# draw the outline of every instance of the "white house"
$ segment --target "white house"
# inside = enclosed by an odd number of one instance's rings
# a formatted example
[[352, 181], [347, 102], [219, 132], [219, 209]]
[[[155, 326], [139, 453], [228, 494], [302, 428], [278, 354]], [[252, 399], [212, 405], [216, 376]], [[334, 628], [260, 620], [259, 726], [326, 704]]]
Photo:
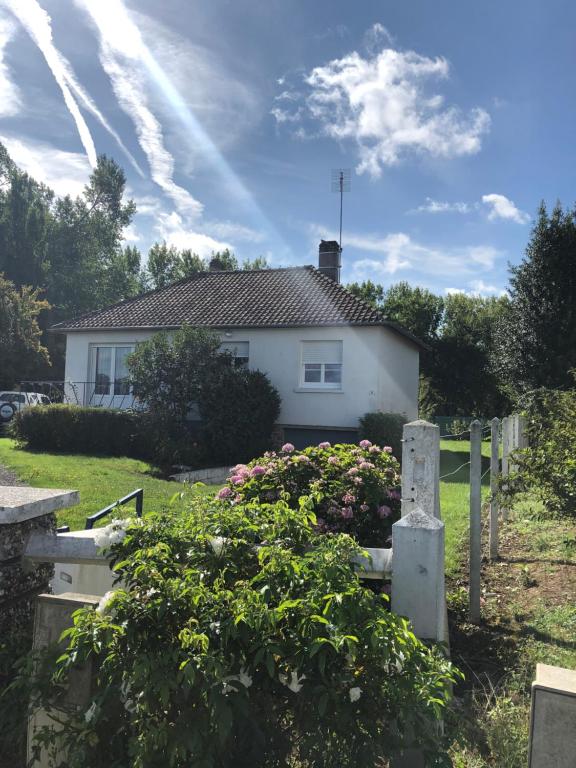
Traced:
[[242, 364], [266, 372], [282, 398], [280, 422], [286, 439], [300, 446], [320, 439], [345, 440], [357, 429], [359, 417], [368, 412], [381, 411], [404, 413], [410, 421], [418, 416], [419, 351], [424, 345], [412, 335], [339, 285], [340, 253], [337, 242], [321, 242], [318, 269], [312, 266], [254, 271], [222, 271], [214, 268], [167, 287], [57, 325], [52, 330], [66, 334], [66, 388], [81, 403], [125, 408], [132, 404], [127, 378], [126, 357], [138, 344], [160, 330], [171, 331], [185, 324], [212, 328], [221, 333], [223, 348], [232, 351]]

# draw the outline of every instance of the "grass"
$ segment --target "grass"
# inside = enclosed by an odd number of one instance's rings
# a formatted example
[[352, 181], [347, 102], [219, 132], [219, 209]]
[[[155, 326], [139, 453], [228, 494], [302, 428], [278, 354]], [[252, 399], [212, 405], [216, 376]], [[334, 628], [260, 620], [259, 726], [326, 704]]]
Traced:
[[[440, 477], [455, 472], [440, 482], [440, 492], [441, 516], [445, 526], [446, 573], [450, 577], [455, 576], [459, 569], [466, 546], [469, 527], [469, 489], [470, 465], [463, 466], [470, 458], [470, 441], [441, 440]], [[489, 468], [490, 442], [485, 440], [482, 444], [482, 473]], [[482, 482], [484, 499], [488, 497], [490, 479], [488, 473]]]
[[[503, 766], [507, 768], [524, 768], [527, 759], [530, 689], [538, 662], [576, 670], [576, 609], [573, 602], [576, 589], [576, 524], [571, 517], [550, 517], [540, 501], [529, 499], [515, 505], [508, 521], [502, 524], [499, 560], [489, 563], [485, 557], [482, 574], [483, 601], [481, 625], [469, 625], [466, 616], [466, 603], [451, 600], [451, 645], [454, 662], [466, 673], [467, 679], [464, 689], [457, 692], [461, 705], [449, 728], [453, 743], [453, 758], [456, 768]], [[452, 586], [465, 584], [465, 573], [459, 581], [452, 581]], [[459, 595], [462, 590], [460, 585], [451, 595]]]
[[[58, 525], [69, 525], [72, 530], [84, 528], [86, 517], [96, 512], [139, 487], [144, 488], [144, 513], [166, 509], [170, 503], [179, 505], [183, 503], [181, 499], [170, 500], [178, 493], [213, 493], [215, 486], [191, 489], [181, 484], [155, 477], [149, 464], [133, 459], [118, 457], [97, 457], [27, 451], [18, 449], [14, 441], [8, 438], [0, 438], [0, 464], [14, 472], [20, 480], [36, 487], [76, 489], [80, 492], [80, 505], [60, 511], [57, 516]], [[129, 504], [120, 508], [115, 516], [120, 517], [134, 512], [134, 505]], [[102, 524], [109, 522], [110, 518], [104, 518]]]

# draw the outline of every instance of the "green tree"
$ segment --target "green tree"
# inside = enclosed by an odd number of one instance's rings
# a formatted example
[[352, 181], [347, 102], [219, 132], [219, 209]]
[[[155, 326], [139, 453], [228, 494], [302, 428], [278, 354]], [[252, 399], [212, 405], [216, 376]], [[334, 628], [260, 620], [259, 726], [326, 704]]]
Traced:
[[360, 283], [355, 282], [346, 285], [347, 290], [351, 292], [353, 295], [378, 309], [381, 309], [384, 298], [384, 287], [369, 280]]
[[216, 374], [217, 370], [223, 367], [232, 367], [232, 356], [220, 353], [221, 340], [218, 334], [210, 330], [184, 326], [172, 334], [160, 332], [138, 345], [127, 361], [134, 393], [153, 413], [182, 422], [186, 420], [192, 404], [198, 401], [203, 382]]
[[38, 324], [38, 315], [49, 307], [48, 301], [38, 299], [39, 291], [28, 286], [17, 288], [14, 283], [8, 280], [0, 273], [0, 388], [10, 388], [16, 385], [18, 381], [34, 374], [38, 366], [49, 362], [47, 349], [41, 344], [41, 330]]
[[167, 246], [166, 242], [161, 243], [156, 243], [151, 247], [148, 255], [147, 270], [147, 275], [149, 283], [149, 287], [153, 289], [160, 289], [180, 279], [180, 252], [173, 246]]
[[390, 287], [386, 292], [381, 308], [386, 317], [400, 324], [424, 342], [430, 344], [436, 339], [442, 321], [444, 308], [444, 299], [423, 288], [410, 286], [407, 282], [400, 282]]
[[252, 260], [246, 258], [242, 264], [242, 269], [249, 271], [261, 270], [271, 268], [265, 256], [261, 255]]
[[569, 370], [576, 368], [576, 213], [573, 209], [564, 211], [558, 202], [550, 216], [543, 202], [522, 263], [510, 268], [510, 310], [504, 318], [498, 336], [498, 355], [501, 375], [514, 395], [540, 387], [555, 388], [568, 388], [574, 385]]

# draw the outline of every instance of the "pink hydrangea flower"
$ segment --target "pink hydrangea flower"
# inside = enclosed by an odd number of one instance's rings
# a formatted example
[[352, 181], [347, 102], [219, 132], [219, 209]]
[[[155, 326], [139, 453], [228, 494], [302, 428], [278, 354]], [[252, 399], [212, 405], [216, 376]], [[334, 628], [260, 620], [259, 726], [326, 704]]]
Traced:
[[384, 519], [388, 517], [392, 514], [392, 511], [389, 506], [383, 505], [378, 508], [378, 516], [382, 519]]
[[350, 519], [353, 518], [353, 511], [351, 507], [348, 506], [341, 509], [341, 513], [342, 518], [346, 519]]
[[375, 445], [373, 445], [368, 449], [370, 453], [375, 454], [381, 453], [380, 452], [381, 450], [379, 446]]
[[395, 500], [401, 500], [401, 495], [398, 491], [394, 490], [389, 490], [387, 493], [388, 498]]
[[391, 446], [385, 446], [381, 449], [385, 452], [388, 453], [392, 453], [393, 450]]
[[363, 512], [367, 512], [369, 509], [369, 505], [365, 504], [363, 504], [360, 506], [360, 510]]
[[295, 449], [294, 445], [290, 443], [287, 443], [282, 446], [281, 450], [286, 453], [292, 453]]
[[231, 472], [236, 475], [240, 474], [240, 472], [244, 470], [246, 472], [247, 468], [245, 464], [238, 464], [232, 468]]
[[296, 461], [302, 463], [310, 463], [310, 460], [308, 456], [301, 454], [303, 455], [298, 455], [294, 457], [294, 461]]
[[238, 485], [243, 484], [245, 478], [239, 475], [235, 475], [230, 478], [230, 482], [234, 485]]
[[370, 462], [364, 461], [359, 464], [359, 468], [362, 470], [367, 470], [374, 469], [374, 464]]
[[225, 499], [229, 498], [233, 494], [232, 490], [228, 487], [224, 487], [218, 492], [217, 497], [219, 499]]
[[332, 465], [336, 465], [339, 464], [339, 459], [335, 456], [330, 456], [327, 460], [328, 463]]
[[344, 504], [351, 504], [355, 502], [356, 501], [356, 497], [352, 494], [351, 493], [347, 493], [343, 496], [342, 500]]
[[355, 476], [352, 478], [352, 482], [356, 485], [358, 485], [358, 486], [363, 484], [363, 479], [359, 476]]
[[359, 470], [357, 467], [352, 467], [352, 468], [348, 470], [347, 475], [351, 477], [352, 477], [358, 474]]
[[371, 441], [365, 439], [361, 441], [360, 440], [359, 446], [364, 449], [367, 449], [371, 447], [372, 445]]
[[259, 476], [265, 474], [266, 470], [265, 468], [259, 465], [256, 465], [251, 469], [250, 474], [253, 477]]
[[318, 447], [323, 449], [327, 449], [331, 447], [331, 443], [326, 441], [325, 442], [321, 442]]

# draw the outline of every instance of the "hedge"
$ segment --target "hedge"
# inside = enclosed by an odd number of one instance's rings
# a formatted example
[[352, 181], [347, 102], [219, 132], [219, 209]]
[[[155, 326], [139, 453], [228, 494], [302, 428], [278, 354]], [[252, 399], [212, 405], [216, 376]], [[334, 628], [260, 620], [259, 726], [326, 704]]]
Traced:
[[146, 439], [144, 421], [141, 414], [131, 412], [93, 407], [83, 407], [59, 404], [26, 408], [17, 413], [10, 427], [11, 434], [21, 444], [32, 450], [59, 451], [68, 453], [91, 454], [113, 456], [129, 456], [135, 458], [150, 458], [149, 440]]

